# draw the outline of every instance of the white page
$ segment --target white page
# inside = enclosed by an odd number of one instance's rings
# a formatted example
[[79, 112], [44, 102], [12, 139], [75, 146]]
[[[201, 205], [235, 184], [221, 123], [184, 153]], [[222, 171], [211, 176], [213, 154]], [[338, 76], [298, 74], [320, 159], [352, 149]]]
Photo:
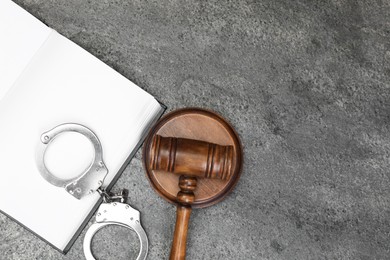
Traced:
[[37, 51], [47, 38], [52, 30], [13, 2], [9, 0], [0, 0], [0, 101], [12, 85]]
[[140, 139], [146, 127], [161, 109], [159, 103], [150, 95], [75, 44], [53, 31], [12, 88], [0, 102], [0, 155], [2, 167], [0, 174], [0, 209], [61, 250], [65, 248], [98, 200], [97, 193], [77, 201], [63, 189], [52, 185], [42, 178], [37, 169], [35, 161], [35, 150], [41, 134], [59, 124], [70, 122], [82, 124], [92, 129], [101, 141], [104, 160], [110, 172], [106, 179], [106, 184], [112, 180]]

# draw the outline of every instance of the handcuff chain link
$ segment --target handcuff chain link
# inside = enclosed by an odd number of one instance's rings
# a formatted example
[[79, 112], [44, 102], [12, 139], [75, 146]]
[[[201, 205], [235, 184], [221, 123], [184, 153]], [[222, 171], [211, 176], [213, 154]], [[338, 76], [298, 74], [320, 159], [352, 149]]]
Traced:
[[108, 192], [106, 191], [108, 190], [100, 188], [97, 189], [98, 193], [102, 196], [104, 204], [105, 203], [118, 202], [125, 203], [127, 202], [128, 194], [129, 193], [127, 189], [122, 189], [122, 191], [118, 193], [114, 193]]

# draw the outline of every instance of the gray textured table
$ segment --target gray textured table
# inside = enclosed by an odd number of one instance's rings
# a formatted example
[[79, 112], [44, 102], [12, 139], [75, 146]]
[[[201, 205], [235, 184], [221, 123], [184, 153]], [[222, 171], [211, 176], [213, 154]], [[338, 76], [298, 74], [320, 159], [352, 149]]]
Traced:
[[[17, 0], [16, 2], [47, 24], [83, 47], [166, 104], [170, 110], [181, 107], [196, 106], [212, 109], [222, 114], [235, 126], [241, 137], [245, 148], [245, 164], [242, 178], [235, 190], [225, 201], [210, 208], [193, 212], [188, 245], [188, 259], [390, 259], [390, 48], [390, 4], [388, 0], [366, 1], [335, 0], [331, 1], [140, 1], [120, 0], [91, 1], [69, 0], [65, 1]], [[175, 221], [175, 208], [158, 197], [150, 187], [143, 173], [139, 152], [114, 187], [130, 188], [131, 204], [142, 212], [142, 221], [150, 240], [149, 259], [167, 259]], [[62, 255], [5, 217], [0, 215], [0, 259], [83, 259], [82, 240], [84, 232], [67, 255]], [[120, 228], [112, 228], [98, 234], [93, 247], [99, 259], [126, 259], [136, 253], [138, 245], [132, 233]]]

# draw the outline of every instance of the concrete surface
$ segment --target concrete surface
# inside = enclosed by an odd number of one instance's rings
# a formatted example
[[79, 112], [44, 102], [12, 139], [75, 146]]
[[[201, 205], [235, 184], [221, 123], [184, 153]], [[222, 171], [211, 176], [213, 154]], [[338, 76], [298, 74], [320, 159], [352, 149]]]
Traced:
[[[362, 1], [343, 0], [253, 1], [147, 1], [125, 0], [79, 1], [16, 0], [16, 2], [47, 24], [83, 47], [165, 103], [170, 110], [181, 107], [194, 106], [210, 108], [222, 114], [235, 126], [241, 137], [245, 148], [245, 164], [242, 178], [235, 190], [226, 200], [215, 206], [193, 212], [188, 245], [188, 259], [390, 259], [390, 58], [390, 0]], [[124, 186], [130, 189], [131, 203], [142, 212], [142, 220], [150, 239], [149, 259], [167, 259], [174, 226], [175, 208], [157, 196], [149, 186], [142, 169], [140, 152], [118, 181], [114, 190]], [[63, 256], [5, 217], [0, 216], [0, 259], [83, 259], [82, 246], [84, 232], [67, 255]], [[137, 241], [130, 250], [127, 239], [135, 239], [134, 235], [120, 228], [112, 228], [98, 234], [93, 247], [99, 259], [135, 259]]]

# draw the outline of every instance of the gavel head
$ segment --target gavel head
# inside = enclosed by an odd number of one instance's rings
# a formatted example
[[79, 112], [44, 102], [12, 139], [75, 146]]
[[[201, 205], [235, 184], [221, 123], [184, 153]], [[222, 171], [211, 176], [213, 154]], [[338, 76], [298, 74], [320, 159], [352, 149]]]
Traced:
[[197, 140], [169, 137], [163, 137], [159, 135], [155, 135], [152, 141], [150, 167], [153, 170], [160, 170], [177, 174], [182, 175], [204, 178], [220, 179], [224, 180], [229, 178], [233, 173], [233, 147], [220, 145]]

